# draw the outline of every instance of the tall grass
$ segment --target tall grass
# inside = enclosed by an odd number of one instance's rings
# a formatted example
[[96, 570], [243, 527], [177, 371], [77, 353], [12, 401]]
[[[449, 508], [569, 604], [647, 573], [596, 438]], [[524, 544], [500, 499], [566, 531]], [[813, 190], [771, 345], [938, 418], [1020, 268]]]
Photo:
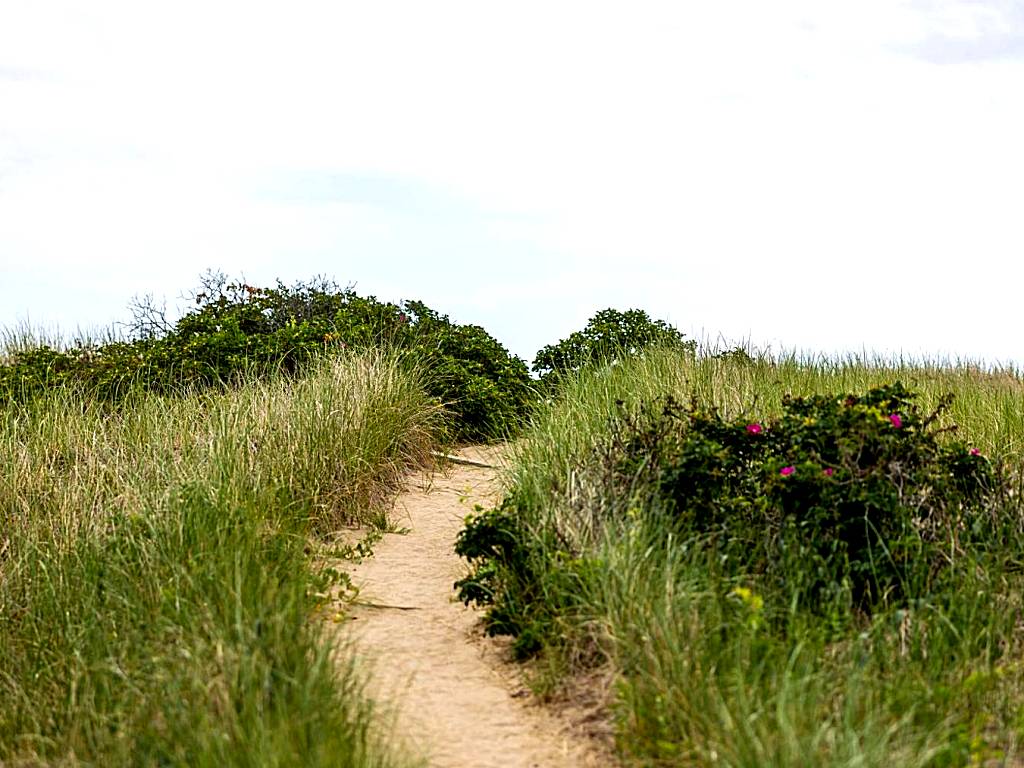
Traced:
[[34, 325], [26, 319], [17, 322], [12, 325], [0, 327], [0, 365], [19, 353], [26, 352], [45, 346], [55, 349], [88, 348], [123, 340], [123, 335], [117, 327], [113, 326], [98, 328], [79, 328], [72, 334], [65, 333], [58, 327], [46, 327]]
[[[728, 578], [699, 541], [675, 539], [654, 517], [629, 508], [630, 498], [607, 498], [608, 489], [593, 477], [593, 446], [605, 440], [619, 400], [633, 406], [669, 395], [720, 409], [724, 416], [765, 420], [780, 412], [783, 395], [856, 392], [898, 380], [921, 393], [920, 408], [931, 409], [946, 392], [956, 397], [945, 419], [959, 424], [958, 437], [1018, 468], [1024, 458], [1024, 385], [1013, 372], [983, 372], [968, 366], [889, 363], [881, 360], [725, 359], [651, 352], [639, 359], [580, 373], [538, 415], [528, 436], [514, 446], [509, 481], [525, 526], [543, 553], [530, 562], [542, 570], [536, 599], [552, 606], [546, 653], [548, 676], [571, 675], [577, 665], [604, 658], [619, 678], [613, 705], [622, 755], [640, 765], [813, 766], [914, 766], [1019, 764], [1024, 705], [1022, 536], [1018, 533], [961, 563], [953, 593], [925, 596], [897, 610], [836, 625], [795, 611], [773, 630], [763, 618], [757, 581]], [[567, 575], [564, 566], [566, 548], [580, 555]], [[544, 532], [558, 529], [556, 540]]]
[[250, 381], [230, 390], [168, 398], [145, 395], [113, 409], [66, 389], [0, 413], [0, 764], [177, 765], [317, 765], [380, 766], [397, 764], [369, 727], [373, 712], [353, 668], [332, 658], [336, 651], [310, 616], [323, 581], [307, 554], [310, 532], [330, 530], [345, 520], [382, 523], [389, 498], [407, 467], [428, 462], [439, 414], [410, 369], [391, 358], [371, 354], [334, 359], [299, 380]]

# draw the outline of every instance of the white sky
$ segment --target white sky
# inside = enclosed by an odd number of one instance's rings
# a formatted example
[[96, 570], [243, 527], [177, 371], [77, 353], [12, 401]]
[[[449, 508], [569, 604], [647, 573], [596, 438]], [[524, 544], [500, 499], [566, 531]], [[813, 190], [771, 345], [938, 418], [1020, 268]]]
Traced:
[[418, 298], [462, 322], [480, 323], [522, 357], [578, 328], [598, 309], [641, 307], [693, 334], [813, 351], [873, 350], [960, 356], [991, 362], [1024, 362], [1019, 300], [1024, 252], [1024, 3], [1020, 0], [716, 0], [712, 2], [337, 2], [196, 2], [0, 0], [0, 325], [95, 326], [124, 318], [131, 296], [151, 292], [175, 305], [210, 266], [263, 285], [324, 274], [385, 300]]

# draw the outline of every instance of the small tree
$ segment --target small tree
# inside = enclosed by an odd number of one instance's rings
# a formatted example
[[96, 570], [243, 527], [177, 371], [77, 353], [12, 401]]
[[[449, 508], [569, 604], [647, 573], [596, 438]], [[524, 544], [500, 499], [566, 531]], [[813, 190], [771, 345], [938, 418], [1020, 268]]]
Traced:
[[608, 362], [635, 354], [652, 345], [677, 347], [683, 350], [695, 351], [696, 345], [694, 341], [688, 340], [676, 328], [661, 320], [652, 320], [644, 310], [633, 309], [623, 312], [613, 309], [604, 309], [594, 315], [583, 330], [572, 333], [568, 338], [542, 348], [537, 354], [532, 367], [533, 371], [541, 375], [542, 380], [576, 371], [588, 364]]

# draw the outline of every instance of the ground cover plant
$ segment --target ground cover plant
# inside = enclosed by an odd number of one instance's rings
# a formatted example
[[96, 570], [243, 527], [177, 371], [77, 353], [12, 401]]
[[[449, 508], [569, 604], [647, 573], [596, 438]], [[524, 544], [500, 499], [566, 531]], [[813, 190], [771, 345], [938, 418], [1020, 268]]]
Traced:
[[7, 765], [312, 765], [383, 766], [401, 764], [370, 726], [375, 715], [355, 671], [313, 618], [333, 580], [310, 556], [310, 540], [345, 521], [383, 525], [387, 502], [407, 468], [428, 461], [439, 424], [439, 408], [407, 365], [382, 353], [358, 353], [322, 360], [299, 377], [241, 378], [230, 387], [172, 394], [134, 393], [114, 405], [81, 387], [61, 387], [0, 408], [0, 763]]
[[491, 440], [514, 434], [524, 425], [535, 396], [526, 365], [479, 326], [458, 324], [417, 300], [396, 304], [361, 296], [326, 279], [266, 288], [230, 281], [220, 273], [208, 273], [193, 296], [193, 307], [174, 323], [149, 299], [135, 300], [133, 321], [126, 337], [88, 340], [67, 347], [15, 337], [6, 339], [5, 362], [0, 367], [0, 401], [23, 402], [48, 389], [70, 383], [84, 386], [93, 396], [114, 402], [137, 390], [168, 394], [187, 388], [225, 386], [239, 376], [300, 372], [320, 358], [354, 350], [385, 349], [400, 351], [423, 373], [426, 390], [446, 406], [451, 439], [462, 441]]
[[511, 633], [520, 655], [538, 657], [542, 688], [588, 667], [610, 667], [618, 681], [612, 695], [620, 749], [626, 760], [645, 765], [926, 765], [1015, 764], [1024, 727], [1024, 670], [1021, 666], [1024, 571], [1019, 493], [1024, 387], [1013, 373], [990, 374], [965, 366], [721, 356], [649, 350], [641, 357], [564, 378], [558, 393], [515, 448], [506, 501], [468, 521], [457, 545], [474, 569], [458, 586], [464, 599], [488, 606], [491, 631]]

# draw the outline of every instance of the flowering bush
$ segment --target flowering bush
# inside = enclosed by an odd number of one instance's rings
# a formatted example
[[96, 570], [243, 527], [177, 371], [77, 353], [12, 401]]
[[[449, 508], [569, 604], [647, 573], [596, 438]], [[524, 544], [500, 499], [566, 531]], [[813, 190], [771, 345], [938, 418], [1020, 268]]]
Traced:
[[624, 477], [647, 472], [651, 504], [671, 527], [683, 533], [707, 536], [734, 561], [766, 575], [788, 591], [797, 590], [810, 604], [821, 600], [823, 592], [848, 590], [855, 603], [866, 608], [883, 598], [895, 599], [931, 589], [944, 567], [971, 541], [983, 540], [993, 499], [1002, 489], [998, 470], [977, 450], [939, 436], [956, 428], [939, 428], [939, 415], [949, 406], [948, 398], [926, 417], [912, 404], [915, 396], [899, 383], [870, 390], [861, 396], [785, 398], [781, 417], [767, 424], [722, 420], [716, 412], [682, 407], [669, 399], [654, 417], [621, 417], [615, 430], [617, 475]]
[[468, 520], [455, 549], [472, 564], [472, 573], [455, 585], [464, 601], [489, 606], [489, 630], [518, 636], [514, 648], [524, 656], [544, 644], [538, 638], [557, 631], [557, 617], [571, 612], [574, 596], [585, 593], [583, 579], [594, 561], [593, 542], [582, 541], [562, 520], [588, 520], [587, 530], [611, 527], [619, 541], [634, 525], [646, 526], [646, 537], [665, 537], [671, 532], [675, 546], [706, 547], [727, 581], [753, 579], [778, 613], [795, 606], [812, 612], [829, 611], [838, 603], [868, 612], [940, 590], [960, 554], [998, 539], [998, 502], [1007, 485], [1000, 470], [977, 450], [942, 436], [956, 428], [938, 426], [948, 398], [927, 416], [918, 412], [913, 394], [897, 382], [860, 395], [786, 397], [781, 417], [771, 421], [725, 420], [715, 411], [667, 400], [631, 414], [620, 409], [607, 438], [572, 476], [592, 485], [583, 494], [576, 486], [565, 491], [566, 514], [528, 523], [530, 502], [513, 491], [499, 508]]

